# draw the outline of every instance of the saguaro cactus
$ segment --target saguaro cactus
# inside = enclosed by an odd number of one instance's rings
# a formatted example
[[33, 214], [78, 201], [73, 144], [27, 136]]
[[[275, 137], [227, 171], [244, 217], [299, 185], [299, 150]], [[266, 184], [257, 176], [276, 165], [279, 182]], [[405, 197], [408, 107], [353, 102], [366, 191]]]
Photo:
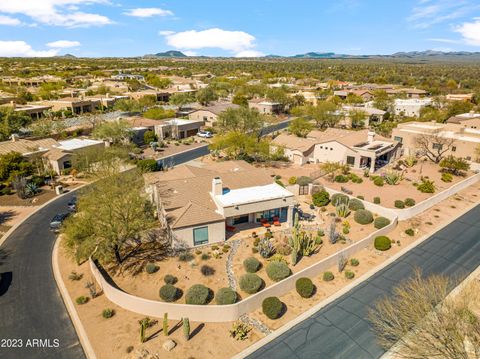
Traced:
[[182, 319], [183, 323], [183, 330], [184, 338], [187, 340], [191, 339], [190, 338], [190, 327], [189, 320], [188, 318], [184, 318]]
[[164, 313], [163, 322], [163, 334], [166, 336], [168, 336], [168, 313]]

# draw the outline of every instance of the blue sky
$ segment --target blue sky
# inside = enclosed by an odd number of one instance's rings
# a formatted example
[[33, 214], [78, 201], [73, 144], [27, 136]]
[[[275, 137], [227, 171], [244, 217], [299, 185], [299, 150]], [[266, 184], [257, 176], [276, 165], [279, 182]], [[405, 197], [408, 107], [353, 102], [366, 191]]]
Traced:
[[264, 54], [292, 55], [312, 51], [354, 54], [389, 54], [394, 52], [432, 49], [447, 51], [480, 51], [480, 0], [250, 0], [177, 0], [173, 1], [135, 0], [0, 0], [0, 56], [48, 56], [69, 53], [79, 56], [97, 57], [106, 56], [135, 56], [175, 49], [194, 55], [229, 56], [258, 56]]

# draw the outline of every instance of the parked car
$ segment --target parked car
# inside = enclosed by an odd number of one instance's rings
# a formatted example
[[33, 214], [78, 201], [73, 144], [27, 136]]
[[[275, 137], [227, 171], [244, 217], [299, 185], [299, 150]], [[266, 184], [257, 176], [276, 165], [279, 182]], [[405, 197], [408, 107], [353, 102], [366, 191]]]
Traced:
[[197, 134], [197, 136], [204, 138], [209, 138], [213, 137], [213, 134], [211, 132], [207, 131], [199, 131]]
[[68, 209], [71, 211], [76, 211], [77, 198], [75, 197], [73, 197], [67, 204]]
[[51, 230], [56, 233], [58, 233], [64, 220], [69, 216], [69, 213], [61, 213], [55, 215], [50, 222], [50, 230]]

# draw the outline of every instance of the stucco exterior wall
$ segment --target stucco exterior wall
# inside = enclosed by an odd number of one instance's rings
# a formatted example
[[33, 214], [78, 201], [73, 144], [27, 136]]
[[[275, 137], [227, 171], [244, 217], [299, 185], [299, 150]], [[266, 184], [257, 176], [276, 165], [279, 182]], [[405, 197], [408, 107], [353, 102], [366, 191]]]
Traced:
[[216, 222], [177, 229], [172, 229], [175, 237], [185, 242], [190, 247], [194, 247], [193, 229], [197, 228], [208, 227], [208, 244], [216, 243], [225, 241], [225, 221]]
[[217, 115], [211, 112], [212, 111], [202, 110], [198, 110], [189, 114], [189, 119], [192, 120], [200, 120], [205, 121], [205, 122], [204, 126], [208, 127], [212, 127], [213, 125], [217, 120]]
[[252, 203], [239, 205], [237, 208], [234, 206], [224, 207], [223, 212], [225, 217], [231, 217], [236, 216], [268, 210], [283, 207], [287, 207], [295, 203], [295, 199], [293, 195], [288, 197], [270, 200], [264, 201], [260, 201]]

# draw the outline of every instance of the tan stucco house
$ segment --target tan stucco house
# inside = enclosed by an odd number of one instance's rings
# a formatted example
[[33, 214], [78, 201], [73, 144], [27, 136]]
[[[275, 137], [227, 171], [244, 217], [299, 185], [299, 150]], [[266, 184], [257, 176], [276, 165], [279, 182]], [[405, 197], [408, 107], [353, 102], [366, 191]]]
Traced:
[[354, 169], [368, 169], [371, 173], [387, 164], [392, 160], [398, 157], [400, 153], [398, 142], [380, 136], [369, 130], [352, 131], [343, 129], [333, 128], [329, 128], [324, 131], [311, 131], [306, 138], [298, 137], [292, 134], [283, 133], [276, 137], [272, 142], [272, 148], [283, 147], [286, 155], [289, 160], [297, 164], [302, 165], [306, 163], [313, 163], [336, 162], [347, 164]]
[[255, 109], [262, 114], [278, 114], [282, 112], [283, 110], [283, 106], [281, 103], [270, 101], [266, 99], [253, 99], [248, 101], [248, 104], [249, 108]]
[[147, 189], [158, 209], [161, 226], [171, 232], [173, 245], [180, 243], [192, 247], [224, 241], [228, 231], [237, 230], [244, 227], [261, 226], [261, 221], [270, 221], [274, 219], [288, 225], [292, 223], [295, 200], [292, 193], [274, 182], [273, 178], [263, 169], [258, 169], [243, 161], [229, 161], [207, 164], [180, 165], [167, 172], [160, 172], [145, 174]]
[[203, 121], [206, 127], [213, 127], [217, 120], [219, 115], [226, 110], [231, 108], [235, 109], [241, 107], [235, 104], [229, 103], [216, 103], [209, 106], [200, 108], [190, 112], [188, 116], [190, 120]]

